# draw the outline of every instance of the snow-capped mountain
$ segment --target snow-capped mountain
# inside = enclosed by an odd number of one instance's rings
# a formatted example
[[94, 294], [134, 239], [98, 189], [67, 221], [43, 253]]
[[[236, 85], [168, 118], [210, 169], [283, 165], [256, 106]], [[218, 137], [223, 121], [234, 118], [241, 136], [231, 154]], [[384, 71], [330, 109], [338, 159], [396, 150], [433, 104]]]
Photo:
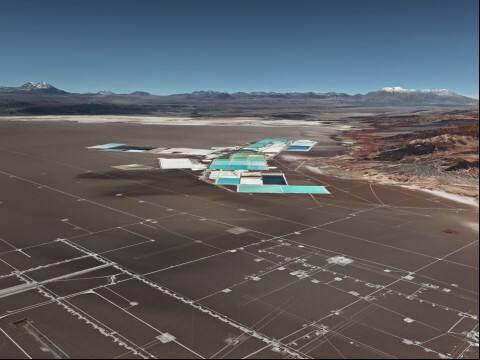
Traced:
[[385, 87], [380, 90], [386, 92], [391, 93], [408, 93], [415, 92], [418, 90], [412, 89], [407, 89], [399, 86], [396, 86], [392, 87]]
[[10, 92], [8, 93], [23, 92], [41, 93], [52, 94], [67, 94], [67, 92], [59, 89], [46, 82], [35, 82], [29, 81], [20, 86], [16, 87], [0, 87], [0, 92]]
[[102, 90], [100, 91], [99, 91], [95, 93], [96, 95], [107, 96], [115, 95], [115, 93], [111, 91], [106, 90]]
[[385, 87], [377, 91], [370, 92], [360, 97], [360, 99], [364, 102], [377, 105], [397, 105], [401, 106], [416, 105], [465, 105], [475, 103], [476, 100], [458, 94], [447, 89], [411, 89], [398, 86], [391, 87]]
[[19, 89], [28, 90], [49, 89], [54, 88], [53, 86], [45, 82], [32, 82], [30, 81], [20, 86]]
[[450, 95], [456, 95], [455, 93], [447, 89], [412, 89], [404, 88], [399, 86], [395, 86], [393, 87], [385, 87], [380, 90], [389, 93], [396, 93], [400, 94], [411, 93], [431, 93], [433, 94], [445, 96]]

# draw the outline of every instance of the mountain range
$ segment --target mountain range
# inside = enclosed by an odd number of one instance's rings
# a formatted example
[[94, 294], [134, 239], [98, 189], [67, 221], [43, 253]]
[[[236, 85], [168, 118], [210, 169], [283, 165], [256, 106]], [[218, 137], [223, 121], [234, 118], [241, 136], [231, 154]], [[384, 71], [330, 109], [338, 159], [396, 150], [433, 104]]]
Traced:
[[330, 92], [243, 92], [197, 91], [186, 93], [160, 96], [141, 91], [124, 94], [119, 94], [109, 91], [101, 91], [93, 93], [76, 93], [65, 91], [45, 82], [29, 82], [17, 87], [0, 86], [0, 115], [39, 115], [62, 114], [116, 114], [191, 115], [198, 116], [212, 114], [214, 106], [223, 114], [227, 111], [242, 108], [241, 113], [250, 113], [249, 109], [269, 108], [288, 109], [288, 113], [301, 112], [306, 108], [343, 107], [417, 106], [461, 106], [478, 105], [478, 100], [461, 95], [445, 89], [416, 90], [399, 87], [388, 87], [363, 94], [350, 95], [346, 93]]

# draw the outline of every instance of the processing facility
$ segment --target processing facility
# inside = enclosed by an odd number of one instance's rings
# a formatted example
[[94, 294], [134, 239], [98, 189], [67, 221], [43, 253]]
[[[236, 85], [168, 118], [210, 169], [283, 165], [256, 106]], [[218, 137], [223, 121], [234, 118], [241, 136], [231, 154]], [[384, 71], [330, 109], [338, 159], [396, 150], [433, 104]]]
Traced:
[[[266, 138], [243, 146], [221, 147], [213, 147], [209, 149], [153, 147], [145, 146], [136, 146], [114, 143], [92, 146], [88, 148], [104, 151], [127, 152], [146, 152], [159, 155], [158, 162], [159, 168], [165, 170], [188, 170], [200, 172], [199, 178], [213, 185], [225, 188], [233, 188], [240, 193], [293, 194], [330, 194], [324, 186], [316, 185], [289, 184], [286, 175], [277, 168], [271, 164], [273, 159], [282, 152], [308, 152], [316, 145], [315, 141], [303, 139], [293, 140], [286, 138]], [[136, 164], [125, 165], [122, 169], [142, 169]]]

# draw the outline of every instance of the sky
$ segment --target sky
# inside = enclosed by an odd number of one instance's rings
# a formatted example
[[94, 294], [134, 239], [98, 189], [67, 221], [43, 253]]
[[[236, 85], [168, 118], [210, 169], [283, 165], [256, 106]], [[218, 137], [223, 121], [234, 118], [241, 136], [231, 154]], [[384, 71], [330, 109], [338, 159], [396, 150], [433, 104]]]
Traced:
[[28, 81], [45, 81], [68, 91], [79, 92], [109, 90], [117, 92], [146, 91], [157, 94], [183, 93], [197, 90], [240, 91], [304, 91], [362, 93], [390, 86], [424, 89], [445, 88], [478, 99], [478, 0], [260, 0], [171, 0], [101, 0], [0, 0], [0, 86], [16, 86]]

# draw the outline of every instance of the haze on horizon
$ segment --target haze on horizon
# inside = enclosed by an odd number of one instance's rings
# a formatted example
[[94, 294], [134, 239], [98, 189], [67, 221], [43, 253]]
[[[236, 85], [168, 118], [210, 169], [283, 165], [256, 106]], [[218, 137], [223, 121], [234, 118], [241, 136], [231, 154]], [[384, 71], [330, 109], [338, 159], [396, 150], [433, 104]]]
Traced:
[[2, 45], [0, 60], [0, 85], [16, 86], [28, 81], [46, 81], [60, 88], [76, 92], [107, 90], [122, 92], [142, 90], [157, 94], [168, 94], [210, 89], [225, 91], [334, 91], [352, 93], [362, 93], [388, 86], [423, 89], [446, 88], [461, 94], [478, 98], [478, 1], [474, 0], [376, 0], [356, 1], [352, 0], [296, 1], [180, 1], [137, 1], [129, 0], [92, 2], [48, 0], [44, 1], [21, 0], [13, 2], [0, 2], [0, 41]]

